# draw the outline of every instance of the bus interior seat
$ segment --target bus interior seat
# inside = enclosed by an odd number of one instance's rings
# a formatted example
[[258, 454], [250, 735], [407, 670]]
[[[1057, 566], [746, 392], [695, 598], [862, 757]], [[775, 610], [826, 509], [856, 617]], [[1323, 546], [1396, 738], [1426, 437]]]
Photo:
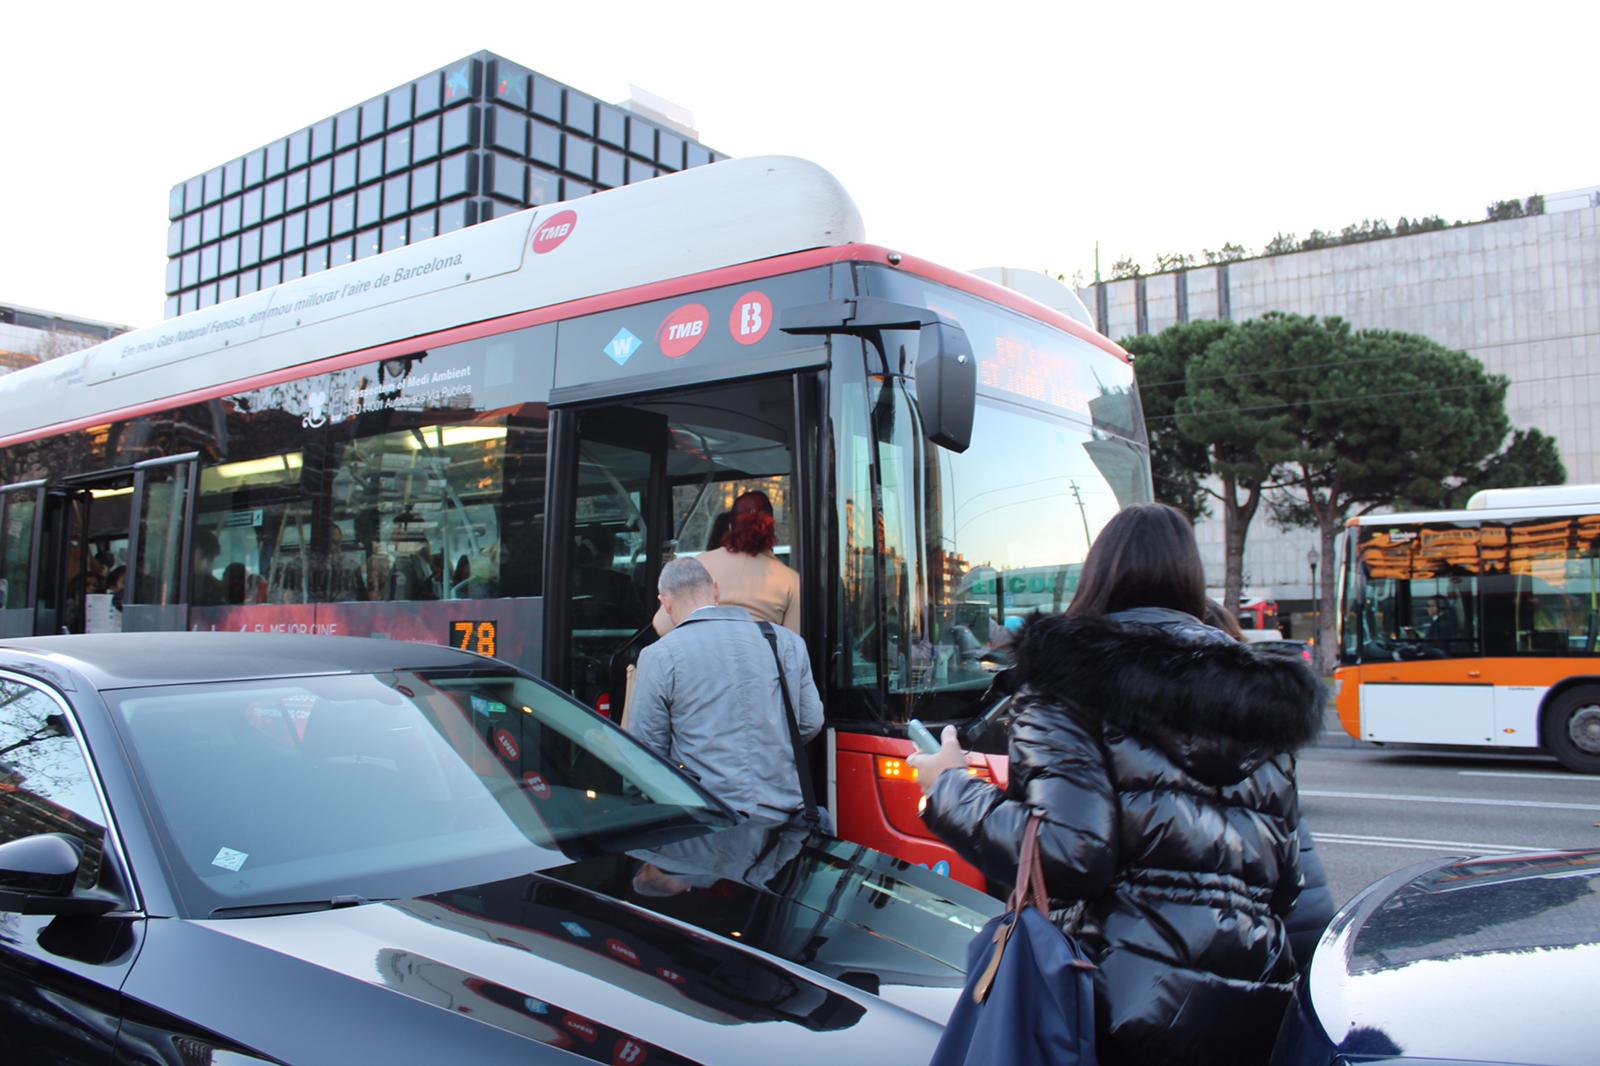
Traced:
[[1534, 652], [1555, 655], [1565, 655], [1569, 649], [1569, 631], [1564, 630], [1533, 630], [1530, 636], [1530, 650]]

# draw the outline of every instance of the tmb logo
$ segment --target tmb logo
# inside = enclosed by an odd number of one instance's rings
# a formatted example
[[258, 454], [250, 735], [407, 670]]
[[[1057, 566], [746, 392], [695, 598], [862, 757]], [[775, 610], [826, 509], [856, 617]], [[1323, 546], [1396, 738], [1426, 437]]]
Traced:
[[709, 311], [704, 305], [695, 303], [682, 306], [673, 311], [663, 322], [657, 332], [657, 342], [663, 353], [670, 358], [679, 358], [693, 350], [707, 333], [709, 326]]
[[496, 729], [493, 735], [495, 746], [505, 760], [510, 761], [516, 761], [520, 756], [520, 747], [511, 734], [506, 729]]
[[575, 211], [569, 209], [558, 212], [542, 222], [536, 222], [531, 250], [536, 254], [543, 254], [553, 251], [563, 243], [575, 228], [577, 215]]
[[598, 1039], [599, 1033], [597, 1026], [586, 1018], [573, 1014], [567, 1014], [563, 1020], [563, 1024], [572, 1032], [587, 1042], [593, 1043]]

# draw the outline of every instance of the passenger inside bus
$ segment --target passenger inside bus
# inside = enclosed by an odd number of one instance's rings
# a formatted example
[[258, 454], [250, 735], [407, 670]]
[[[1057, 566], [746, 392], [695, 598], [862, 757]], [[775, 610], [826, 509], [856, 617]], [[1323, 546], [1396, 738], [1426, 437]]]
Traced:
[[360, 560], [352, 555], [346, 554], [343, 548], [344, 534], [342, 529], [337, 523], [331, 527], [327, 567], [328, 599], [335, 602], [367, 599], [367, 585]]
[[214, 565], [220, 552], [220, 546], [216, 535], [208, 530], [201, 529], [195, 531], [192, 555], [193, 569], [190, 603], [196, 606], [206, 606], [219, 605], [225, 602], [225, 589], [223, 583], [215, 576]]
[[763, 491], [752, 490], [741, 493], [730, 510], [728, 529], [718, 547], [699, 556], [699, 561], [713, 577], [720, 590], [719, 604], [744, 607], [754, 618], [782, 625], [796, 633], [800, 631], [800, 585], [797, 572], [777, 559], [772, 550], [776, 542], [776, 523], [771, 501]]
[[225, 603], [233, 605], [241, 605], [247, 603], [247, 569], [244, 563], [235, 561], [224, 566], [222, 581]]

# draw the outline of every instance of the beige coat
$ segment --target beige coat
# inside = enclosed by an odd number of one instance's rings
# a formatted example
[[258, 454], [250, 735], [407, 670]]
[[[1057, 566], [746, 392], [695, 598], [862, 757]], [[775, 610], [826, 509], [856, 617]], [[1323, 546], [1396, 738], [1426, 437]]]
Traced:
[[[800, 632], [800, 595], [798, 574], [769, 552], [755, 557], [718, 548], [696, 556], [718, 585], [718, 605], [743, 607], [756, 619], [779, 624], [796, 633]], [[659, 637], [672, 629], [672, 621], [663, 608], [659, 608], [651, 621]]]
[[717, 584], [719, 590], [718, 605], [744, 607], [756, 620], [766, 620], [798, 633], [800, 628], [800, 586], [798, 573], [781, 562], [770, 551], [754, 556], [718, 548], [701, 554], [697, 558]]

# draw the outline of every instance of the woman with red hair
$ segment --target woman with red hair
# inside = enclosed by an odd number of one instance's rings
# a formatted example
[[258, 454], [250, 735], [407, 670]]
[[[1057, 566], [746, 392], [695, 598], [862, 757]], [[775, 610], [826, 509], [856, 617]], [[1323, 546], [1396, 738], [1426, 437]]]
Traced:
[[799, 578], [795, 571], [777, 559], [772, 550], [777, 535], [772, 503], [764, 492], [753, 490], [743, 493], [734, 501], [727, 530], [719, 547], [698, 556], [698, 560], [712, 576], [719, 589], [719, 605], [745, 607], [755, 619], [779, 624], [799, 633], [800, 607]]

